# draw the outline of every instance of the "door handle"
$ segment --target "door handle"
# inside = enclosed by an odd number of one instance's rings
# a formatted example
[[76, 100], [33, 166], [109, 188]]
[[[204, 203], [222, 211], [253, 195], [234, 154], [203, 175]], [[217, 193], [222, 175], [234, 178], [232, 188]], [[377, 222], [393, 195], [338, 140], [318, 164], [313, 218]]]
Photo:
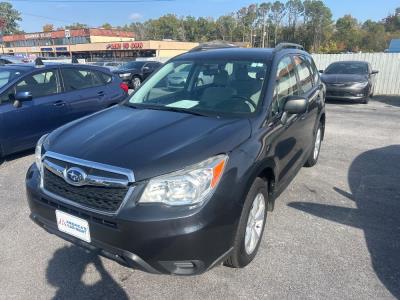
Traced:
[[106, 94], [105, 93], [104, 91], [100, 91], [96, 94], [100, 97], [102, 97]]
[[66, 102], [65, 102], [61, 100], [55, 102], [54, 101], [53, 106], [59, 107], [62, 107], [66, 105]]

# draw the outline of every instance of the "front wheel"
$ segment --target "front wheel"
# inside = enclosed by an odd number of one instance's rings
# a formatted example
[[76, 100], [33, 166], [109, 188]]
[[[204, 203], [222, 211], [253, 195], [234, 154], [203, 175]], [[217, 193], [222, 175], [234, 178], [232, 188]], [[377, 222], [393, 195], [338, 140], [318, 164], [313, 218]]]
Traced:
[[316, 133], [314, 138], [314, 142], [312, 150], [305, 164], [306, 167], [313, 167], [317, 162], [319, 157], [321, 145], [322, 143], [323, 130], [323, 126], [321, 122], [320, 122]]
[[225, 262], [225, 266], [236, 268], [242, 268], [249, 264], [253, 260], [257, 253], [262, 237], [264, 230], [267, 213], [268, 190], [267, 183], [260, 178], [256, 178], [247, 195], [239, 222], [238, 228], [236, 233], [232, 252], [229, 258]]

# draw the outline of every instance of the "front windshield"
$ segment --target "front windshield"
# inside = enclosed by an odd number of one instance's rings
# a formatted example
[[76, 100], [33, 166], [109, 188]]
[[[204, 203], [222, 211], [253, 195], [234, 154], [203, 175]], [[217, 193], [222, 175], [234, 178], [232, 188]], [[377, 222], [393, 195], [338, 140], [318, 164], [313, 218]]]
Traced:
[[7, 84], [9, 82], [15, 78], [20, 76], [21, 74], [21, 72], [20, 71], [12, 70], [4, 70], [4, 69], [0, 71], [0, 88], [1, 88]]
[[120, 69], [140, 69], [144, 64], [144, 62], [138, 62], [135, 61], [131, 62], [125, 63], [120, 66]]
[[345, 63], [335, 63], [328, 67], [325, 73], [328, 74], [359, 74], [363, 75], [368, 73], [368, 69], [367, 64], [363, 63], [353, 62], [351, 63], [347, 62]]
[[190, 113], [201, 113], [207, 115], [241, 115], [255, 112], [260, 103], [262, 89], [267, 73], [267, 63], [255, 61], [233, 61], [219, 60], [217, 61], [177, 61], [166, 64], [131, 97], [128, 104], [138, 107], [168, 110], [177, 110]]

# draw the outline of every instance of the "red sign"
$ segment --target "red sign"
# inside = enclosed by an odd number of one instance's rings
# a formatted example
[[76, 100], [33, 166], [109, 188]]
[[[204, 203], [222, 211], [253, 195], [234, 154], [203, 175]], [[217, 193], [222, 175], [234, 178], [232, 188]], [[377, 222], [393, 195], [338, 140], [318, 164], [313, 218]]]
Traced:
[[118, 50], [125, 49], [123, 50], [134, 49], [142, 49], [144, 46], [143, 42], [132, 42], [130, 43], [127, 42], [123, 43], [111, 43], [106, 46], [106, 49], [109, 50]]

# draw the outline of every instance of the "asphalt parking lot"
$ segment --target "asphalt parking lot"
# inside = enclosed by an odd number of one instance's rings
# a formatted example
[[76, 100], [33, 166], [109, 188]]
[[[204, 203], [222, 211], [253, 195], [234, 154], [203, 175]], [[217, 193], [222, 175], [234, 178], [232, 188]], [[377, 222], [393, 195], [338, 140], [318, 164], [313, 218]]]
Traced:
[[244, 269], [235, 269], [219, 266], [200, 276], [184, 277], [153, 275], [123, 267], [112, 261], [98, 257], [49, 234], [31, 222], [25, 198], [24, 177], [27, 169], [34, 159], [32, 152], [9, 157], [0, 166], [0, 299], [46, 299], [50, 298], [99, 299], [122, 299], [126, 298], [151, 299], [234, 299], [238, 298], [255, 299], [309, 298], [314, 299], [385, 299], [400, 298], [400, 97], [379, 97], [368, 105], [333, 103], [327, 104], [327, 118], [326, 135], [318, 165], [310, 169], [303, 168], [289, 187], [277, 201], [275, 211], [268, 215], [263, 241], [258, 255], [251, 265]]

